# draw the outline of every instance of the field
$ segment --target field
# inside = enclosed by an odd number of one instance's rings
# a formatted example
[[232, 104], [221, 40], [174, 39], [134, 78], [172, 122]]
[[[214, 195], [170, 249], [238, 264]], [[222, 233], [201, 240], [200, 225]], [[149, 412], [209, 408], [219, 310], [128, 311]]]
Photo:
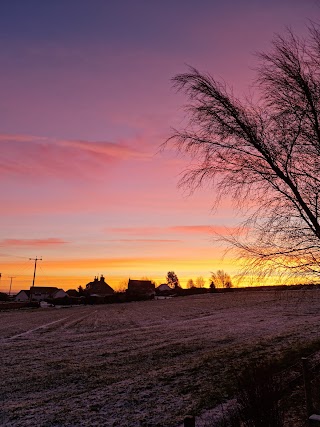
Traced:
[[288, 349], [303, 347], [320, 340], [320, 290], [290, 291], [241, 292], [183, 297], [173, 299], [108, 305], [8, 311], [0, 313], [1, 390], [0, 426], [122, 426], [177, 427], [187, 413], [200, 411], [232, 397], [236, 374], [251, 361], [282, 357]]

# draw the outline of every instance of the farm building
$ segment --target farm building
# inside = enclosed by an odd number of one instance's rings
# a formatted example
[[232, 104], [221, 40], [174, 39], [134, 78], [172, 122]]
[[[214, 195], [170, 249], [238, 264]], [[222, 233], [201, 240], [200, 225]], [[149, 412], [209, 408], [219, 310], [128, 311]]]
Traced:
[[22, 302], [29, 301], [30, 297], [30, 290], [22, 290], [15, 296], [14, 300], [18, 302]]
[[133, 280], [129, 279], [127, 293], [128, 297], [134, 299], [153, 299], [155, 295], [155, 285], [149, 280]]
[[95, 295], [96, 296], [101, 296], [105, 297], [106, 296], [110, 296], [114, 294], [114, 290], [105, 282], [105, 278], [102, 274], [99, 280], [98, 277], [94, 277], [94, 281], [90, 282], [87, 284], [85, 289], [91, 296]]

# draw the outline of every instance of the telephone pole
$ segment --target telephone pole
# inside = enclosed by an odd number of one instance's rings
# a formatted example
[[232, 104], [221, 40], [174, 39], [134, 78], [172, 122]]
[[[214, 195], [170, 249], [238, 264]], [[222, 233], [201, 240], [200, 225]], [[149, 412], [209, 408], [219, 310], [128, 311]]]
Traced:
[[29, 260], [31, 260], [35, 261], [34, 268], [34, 272], [33, 277], [32, 288], [34, 285], [35, 281], [36, 271], [37, 261], [40, 260], [41, 262], [42, 258], [41, 256], [41, 258], [37, 258], [37, 255], [36, 258], [29, 258]]
[[12, 280], [16, 277], [14, 276], [10, 276], [9, 279], [10, 277], [10, 281], [9, 296], [11, 295]]

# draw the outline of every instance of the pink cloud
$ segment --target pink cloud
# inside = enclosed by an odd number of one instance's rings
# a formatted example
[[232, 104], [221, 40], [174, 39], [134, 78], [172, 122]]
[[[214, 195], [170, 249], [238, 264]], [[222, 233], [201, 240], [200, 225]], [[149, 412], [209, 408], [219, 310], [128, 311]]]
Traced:
[[0, 246], [33, 246], [40, 247], [55, 245], [63, 245], [68, 243], [68, 242], [58, 238], [48, 238], [44, 239], [5, 239], [1, 241], [0, 242]]
[[119, 144], [110, 142], [104, 142], [82, 141], [62, 140], [57, 142], [58, 145], [62, 147], [69, 147], [81, 150], [87, 152], [114, 158], [122, 160], [132, 158], [145, 158], [150, 157], [144, 153], [123, 144]]
[[181, 241], [177, 239], [119, 239], [117, 240], [112, 240], [115, 241], [125, 242], [129, 242], [150, 243], [176, 243]]
[[105, 141], [66, 140], [28, 135], [20, 135], [0, 134], [0, 146], [2, 155], [0, 162], [0, 174], [9, 174], [29, 176], [58, 176], [62, 177], [87, 176], [95, 176], [101, 165], [113, 166], [115, 162], [119, 162], [131, 159], [147, 159], [151, 156], [145, 152], [130, 146], [124, 142], [117, 143]]
[[112, 228], [105, 230], [120, 234], [133, 235], [142, 235], [140, 234], [147, 235], [151, 235], [163, 233], [164, 229], [166, 228], [158, 227], [120, 227], [116, 228]]
[[246, 231], [246, 229], [237, 227], [229, 226], [228, 227], [219, 225], [184, 225], [180, 226], [174, 226], [170, 228], [173, 232], [182, 233], [199, 234], [230, 235], [242, 233]]
[[217, 226], [213, 227], [214, 226], [204, 225], [183, 225], [181, 226], [174, 226], [170, 227], [170, 231], [176, 232], [179, 233], [183, 233], [202, 234], [212, 234], [214, 228], [217, 228]]
[[0, 134], [0, 143], [21, 142], [25, 143], [32, 142], [40, 141], [44, 141], [44, 142], [48, 140], [48, 138], [44, 137], [34, 136], [30, 135], [14, 134]]
[[215, 234], [224, 235], [229, 235], [236, 234], [247, 231], [242, 229], [241, 230], [237, 227], [228, 227], [217, 225], [180, 225], [182, 226], [160, 227], [134, 227], [112, 228], [105, 230], [116, 233], [130, 235], [155, 235], [167, 233], [184, 234], [200, 234], [211, 235]]

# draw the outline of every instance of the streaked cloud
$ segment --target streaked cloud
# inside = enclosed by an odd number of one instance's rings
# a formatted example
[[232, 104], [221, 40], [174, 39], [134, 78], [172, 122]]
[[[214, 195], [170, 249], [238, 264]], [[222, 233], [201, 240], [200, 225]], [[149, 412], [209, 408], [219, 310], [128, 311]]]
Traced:
[[241, 229], [238, 227], [229, 227], [218, 225], [183, 225], [179, 226], [161, 227], [125, 227], [111, 228], [106, 230], [114, 233], [121, 234], [131, 235], [135, 236], [142, 235], [156, 235], [168, 233], [181, 234], [213, 235], [230, 235], [242, 233], [246, 230]]
[[19, 134], [0, 134], [0, 135], [0, 145], [2, 156], [0, 163], [0, 173], [7, 174], [30, 176], [37, 175], [48, 176], [56, 174], [58, 176], [69, 176], [85, 174], [86, 175], [94, 174], [97, 169], [97, 165], [103, 163], [112, 166], [117, 162], [140, 159], [141, 160], [150, 158], [150, 154], [135, 147], [135, 140], [126, 143], [125, 141], [118, 142], [79, 140], [57, 139], [45, 137]]
[[68, 242], [62, 239], [56, 238], [47, 238], [43, 239], [5, 239], [1, 241], [0, 242], [0, 246], [20, 247], [23, 246], [41, 247], [55, 245], [63, 245], [68, 243]]
[[110, 157], [114, 159], [120, 159], [145, 158], [150, 157], [144, 153], [138, 150], [123, 144], [119, 144], [111, 142], [106, 142], [84, 141], [60, 140], [62, 141], [57, 141], [57, 145], [64, 147], [69, 147], [87, 152], [105, 156]]
[[133, 242], [146, 243], [174, 243], [181, 242], [180, 240], [176, 239], [118, 239], [112, 241], [129, 242], [135, 243]]
[[205, 234], [210, 235], [208, 234], [219, 235], [232, 235], [242, 233], [246, 231], [244, 228], [234, 227], [229, 227], [218, 225], [183, 225], [181, 226], [174, 226], [170, 228], [171, 231], [179, 233], [201, 234]]

